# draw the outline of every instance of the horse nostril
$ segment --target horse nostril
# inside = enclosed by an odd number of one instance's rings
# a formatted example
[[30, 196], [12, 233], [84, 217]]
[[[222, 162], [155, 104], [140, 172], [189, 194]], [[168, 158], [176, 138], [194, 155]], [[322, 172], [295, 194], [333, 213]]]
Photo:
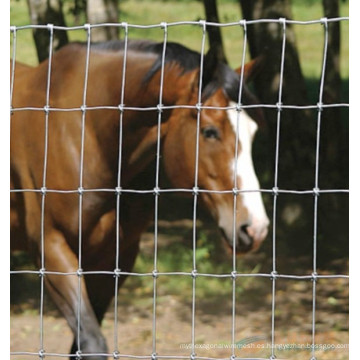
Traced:
[[243, 239], [245, 243], [249, 242], [252, 243], [253, 241], [248, 232], [249, 225], [247, 224], [240, 226], [240, 235], [246, 235], [243, 238]]
[[241, 251], [245, 252], [251, 250], [251, 249], [253, 245], [253, 238], [249, 235], [248, 230], [249, 225], [247, 224], [245, 224], [241, 226], [239, 230], [239, 236], [238, 234], [239, 239], [238, 244], [238, 250]]
[[242, 231], [246, 233], [247, 233], [247, 228], [250, 226], [247, 224], [245, 224], [241, 226], [240, 229]]

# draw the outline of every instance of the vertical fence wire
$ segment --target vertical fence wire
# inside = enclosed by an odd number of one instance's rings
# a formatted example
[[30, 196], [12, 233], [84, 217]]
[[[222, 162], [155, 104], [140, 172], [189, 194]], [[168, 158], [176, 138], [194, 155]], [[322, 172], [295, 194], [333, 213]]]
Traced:
[[82, 110], [81, 119], [81, 142], [79, 176], [79, 186], [78, 190], [79, 200], [78, 205], [79, 211], [78, 228], [78, 268], [77, 272], [78, 280], [78, 298], [77, 321], [77, 350], [76, 354], [78, 358], [81, 358], [81, 320], [82, 298], [82, 282], [83, 278], [82, 259], [82, 252], [83, 234], [82, 230], [83, 210], [84, 182], [83, 184], [84, 168], [85, 144], [86, 120], [86, 108], [87, 92], [89, 69], [91, 38], [91, 27], [89, 23], [84, 26], [87, 36], [87, 40], [85, 64], [85, 70], [83, 88], [83, 94], [81, 110]]
[[323, 18], [322, 21], [324, 28], [323, 62], [320, 81], [319, 94], [317, 121], [315, 159], [315, 167], [314, 190], [314, 212], [313, 235], [313, 257], [312, 302], [312, 333], [311, 337], [312, 341], [312, 348], [311, 350], [312, 356], [311, 360], [315, 360], [315, 342], [316, 320], [316, 295], [317, 273], [317, 252], [318, 212], [319, 190], [319, 175], [320, 153], [320, 137], [321, 133], [322, 107], [326, 67], [328, 43], [328, 23], [327, 18]]
[[[116, 240], [115, 271], [109, 274], [115, 277], [114, 298], [114, 359], [123, 356], [148, 359], [150, 356], [120, 355], [118, 333], [119, 329], [118, 318], [118, 301], [119, 277], [123, 275], [153, 276], [152, 353], [149, 360], [160, 358], [157, 353], [157, 280], [159, 276], [158, 267], [159, 200], [162, 190], [159, 181], [161, 162], [161, 136], [162, 114], [165, 107], [163, 103], [165, 60], [168, 37], [168, 27], [175, 25], [163, 22], [159, 26], [163, 31], [163, 45], [161, 55], [160, 79], [157, 125], [156, 168], [154, 194], [154, 257], [153, 270], [151, 274], [124, 273], [120, 267], [121, 262], [120, 245], [121, 238], [120, 217], [121, 194], [126, 190], [122, 188], [123, 130], [124, 113], [127, 108], [124, 103], [126, 78], [129, 24], [125, 23], [119, 24], [124, 30], [124, 40], [120, 102], [117, 108], [119, 112], [119, 139], [117, 181], [114, 191], [116, 196]], [[197, 232], [198, 204], [200, 193], [205, 190], [199, 188], [199, 169], [200, 147], [201, 113], [203, 109], [202, 96], [206, 34], [207, 27], [215, 24], [201, 20], [193, 24], [202, 27], [202, 32], [197, 103], [193, 108], [197, 110], [194, 175], [194, 188], [189, 190], [193, 196], [192, 221], [192, 273], [183, 273], [192, 277], [191, 322], [191, 350], [190, 359], [194, 360], [199, 358], [196, 354], [196, 315], [196, 280], [199, 275], [208, 276], [217, 276], [213, 274], [199, 274], [197, 270]], [[286, 107], [282, 104], [286, 42], [286, 27], [288, 20], [281, 18], [273, 21], [282, 27], [282, 39], [278, 101], [274, 107], [277, 112], [274, 176], [274, 185], [271, 190], [259, 190], [273, 194], [272, 256], [272, 270], [270, 274], [258, 274], [272, 279], [271, 306], [271, 353], [269, 359], [276, 359], [275, 324], [276, 294], [276, 281], [279, 277], [300, 278], [292, 275], [281, 275], [277, 274], [276, 252], [277, 230], [277, 203], [280, 192], [278, 183], [281, 122], [282, 110]], [[77, 325], [76, 342], [77, 348], [76, 357], [81, 359], [81, 317], [83, 276], [82, 261], [83, 233], [82, 229], [84, 185], [84, 169], [87, 99], [91, 38], [91, 25], [85, 24], [82, 28], [87, 32], [86, 45], [85, 73], [83, 87], [81, 111], [81, 141], [79, 173], [79, 185], [77, 192], [79, 196], [78, 207], [79, 214], [78, 225], [78, 268], [76, 272], [78, 279], [78, 300], [76, 317]], [[328, 18], [323, 18], [320, 22], [324, 27], [324, 38], [323, 59], [319, 93], [316, 136], [315, 160], [314, 199], [313, 250], [313, 267], [311, 276], [302, 277], [312, 280], [312, 338], [311, 360], [315, 360], [316, 296], [316, 282], [321, 277], [317, 273], [317, 263], [318, 201], [321, 192], [319, 185], [320, 143], [322, 111], [325, 106], [322, 102], [323, 98], [328, 42]], [[244, 69], [247, 41], [247, 25], [254, 23], [243, 20], [239, 23], [243, 30], [244, 37], [238, 98], [235, 110], [237, 112], [233, 188], [233, 242], [232, 273], [225, 275], [232, 280], [231, 360], [238, 359], [235, 352], [236, 302], [236, 279], [240, 276], [253, 276], [250, 274], [237, 274], [236, 245], [236, 214], [239, 192], [237, 178], [237, 161], [239, 154], [239, 137], [241, 114], [244, 109], [242, 102], [242, 94], [244, 79]], [[50, 24], [44, 27], [49, 31], [50, 40], [45, 105], [41, 111], [45, 111], [44, 156], [41, 195], [41, 267], [38, 273], [41, 279], [40, 302], [40, 342], [38, 355], [41, 359], [46, 355], [44, 347], [44, 276], [49, 272], [45, 270], [45, 198], [49, 190], [46, 186], [47, 174], [49, 124], [50, 104], [50, 86], [51, 82], [53, 38], [54, 26]], [[10, 85], [10, 109], [13, 114], [13, 98], [15, 73], [16, 39], [18, 28], [11, 27], [13, 46]], [[349, 277], [345, 275], [334, 275], [339, 278]], [[142, 194], [137, 189], [131, 192]], [[27, 191], [15, 189], [11, 191]], [[175, 357], [169, 354], [168, 358]]]
[[154, 231], [154, 256], [153, 279], [153, 313], [152, 336], [152, 359], [155, 360], [157, 355], [156, 350], [157, 311], [157, 292], [158, 264], [157, 266], [158, 258], [158, 232], [159, 202], [159, 186], [161, 147], [161, 132], [163, 97], [165, 63], [166, 49], [168, 33], [167, 23], [164, 22], [160, 25], [163, 30], [163, 44], [161, 58], [160, 83], [159, 92], [158, 114], [157, 133], [156, 160], [156, 169], [154, 193], [155, 199]]
[[195, 162], [194, 188], [193, 191], [193, 237], [192, 241], [193, 247], [193, 258], [192, 281], [192, 294], [191, 339], [191, 359], [196, 358], [195, 347], [195, 323], [196, 301], [196, 289], [197, 267], [196, 259], [197, 225], [197, 214], [199, 190], [198, 185], [199, 159], [199, 149], [201, 118], [201, 111], [202, 93], [205, 49], [206, 31], [206, 21], [200, 20], [198, 25], [202, 26], [202, 35], [200, 57], [198, 94], [196, 107], [197, 109], [196, 132]]
[[236, 258], [237, 254], [236, 250], [237, 234], [237, 199], [239, 195], [238, 192], [238, 167], [240, 126], [242, 107], [242, 96], [244, 80], [244, 73], [246, 53], [247, 43], [247, 30], [246, 21], [241, 21], [240, 24], [243, 30], [243, 41], [241, 65], [239, 85], [238, 99], [236, 111], [237, 111], [236, 121], [235, 138], [234, 165], [233, 190], [234, 194], [233, 195], [233, 239], [232, 274], [232, 318], [231, 335], [232, 353], [231, 357], [234, 359], [236, 357], [235, 350], [235, 344], [236, 308], [236, 283], [237, 263]]
[[120, 265], [120, 204], [121, 200], [122, 172], [123, 144], [123, 128], [124, 108], [126, 73], [127, 59], [128, 39], [128, 28], [127, 23], [121, 23], [124, 30], [124, 41], [123, 60], [121, 84], [121, 91], [119, 109], [120, 114], [119, 117], [119, 138], [118, 161], [117, 183], [116, 192], [116, 252], [114, 276], [115, 278], [114, 303], [114, 358], [119, 354], [118, 331], [118, 303], [119, 279], [121, 270]]
[[44, 109], [45, 113], [44, 132], [44, 150], [43, 169], [43, 173], [41, 197], [41, 231], [40, 229], [41, 237], [40, 241], [41, 251], [41, 256], [40, 283], [41, 281], [40, 290], [40, 353], [44, 352], [44, 345], [43, 332], [44, 298], [44, 287], [45, 265], [45, 209], [46, 187], [47, 170], [48, 156], [49, 134], [49, 117], [50, 97], [50, 88], [51, 78], [52, 62], [53, 44], [53, 40], [54, 32], [52, 24], [48, 24], [49, 36], [49, 53], [47, 74], [46, 93], [46, 103]]
[[276, 139], [275, 160], [274, 177], [273, 200], [273, 217], [272, 252], [273, 265], [272, 268], [272, 295], [271, 328], [271, 355], [270, 359], [276, 359], [275, 350], [275, 315], [276, 293], [277, 265], [276, 267], [276, 229], [277, 211], [278, 189], [278, 176], [279, 162], [280, 140], [281, 119], [282, 105], [282, 98], [283, 84], [286, 41], [286, 20], [283, 18], [279, 18], [279, 23], [282, 27], [282, 42], [280, 66], [280, 74], [278, 98], [277, 109], [277, 118]]

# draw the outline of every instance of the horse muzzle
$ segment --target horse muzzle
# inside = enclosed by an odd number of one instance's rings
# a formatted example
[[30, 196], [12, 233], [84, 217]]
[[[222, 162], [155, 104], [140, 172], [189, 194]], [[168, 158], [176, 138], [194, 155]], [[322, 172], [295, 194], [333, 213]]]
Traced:
[[234, 247], [234, 240], [233, 231], [228, 231], [224, 228], [220, 228], [225, 241], [229, 248], [233, 251], [235, 250], [237, 254], [245, 254], [257, 250], [260, 246], [266, 237], [268, 232], [268, 227], [269, 223], [268, 219], [261, 222], [247, 223], [240, 225], [237, 230], [235, 236], [235, 240], [236, 242]]

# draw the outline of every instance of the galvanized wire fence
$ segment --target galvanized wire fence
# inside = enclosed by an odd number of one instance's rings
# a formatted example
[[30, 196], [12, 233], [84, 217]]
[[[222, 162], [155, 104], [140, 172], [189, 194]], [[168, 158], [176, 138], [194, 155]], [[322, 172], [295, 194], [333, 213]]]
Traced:
[[[201, 20], [150, 25], [135, 25], [126, 23], [86, 25], [73, 27], [61, 27], [50, 24], [42, 25], [12, 26], [10, 30], [12, 37], [12, 54], [10, 100], [10, 114], [21, 111], [38, 111], [44, 113], [45, 126], [43, 176], [41, 189], [11, 189], [13, 193], [35, 192], [41, 195], [41, 264], [39, 270], [16, 270], [9, 272], [13, 276], [20, 274], [35, 274], [40, 276], [40, 334], [38, 352], [19, 351], [11, 352], [11, 356], [37, 356], [42, 359], [48, 356], [64, 357], [70, 355], [49, 353], [44, 346], [44, 280], [47, 275], [78, 276], [77, 349], [76, 357], [81, 358], [82, 350], [80, 345], [81, 323], [81, 280], [84, 276], [98, 274], [115, 277], [114, 296], [114, 338], [112, 351], [107, 354], [85, 354], [108, 356], [112, 358], [165, 359], [179, 358], [186, 359], [216, 359], [209, 357], [199, 357], [196, 353], [196, 284], [199, 277], [228, 278], [232, 280], [232, 324], [230, 329], [232, 350], [231, 359], [245, 359], [236, 355], [236, 345], [236, 282], [237, 278], [254, 277], [269, 278], [272, 282], [271, 329], [271, 348], [268, 359], [276, 359], [276, 323], [275, 319], [276, 301], [276, 284], [278, 279], [290, 279], [302, 281], [312, 281], [312, 293], [311, 360], [315, 360], [316, 338], [317, 280], [343, 278], [348, 280], [348, 274], [322, 275], [317, 274], [318, 224], [318, 203], [320, 194], [349, 193], [348, 189], [320, 189], [319, 184], [321, 126], [323, 109], [348, 108], [349, 104], [345, 103], [323, 104], [323, 98], [328, 48], [328, 25], [332, 22], [348, 22], [348, 17], [332, 18], [324, 18], [312, 21], [294, 21], [283, 18], [277, 19], [243, 20], [231, 23], [214, 23]], [[237, 189], [236, 168], [234, 174], [234, 188], [223, 191], [214, 191], [199, 188], [198, 179], [200, 125], [201, 121], [201, 110], [205, 108], [218, 109], [233, 109], [237, 111], [237, 119], [235, 160], [238, 156], [239, 124], [241, 111], [257, 107], [277, 110], [276, 147], [275, 151], [273, 187], [268, 189]], [[203, 65], [207, 27], [239, 27], [243, 29], [243, 38], [242, 65], [244, 65], [247, 45], [247, 27], [259, 23], [277, 23], [282, 29], [282, 46], [278, 100], [276, 104], [242, 105], [242, 96], [244, 74], [242, 69], [237, 106], [219, 107], [206, 107], [201, 104], [202, 92]], [[318, 25], [324, 28], [323, 52], [318, 102], [310, 105], [299, 105], [283, 104], [283, 84], [286, 47], [287, 28], [289, 24], [298, 25]], [[272, 231], [272, 271], [268, 273], [241, 273], [237, 271], [236, 243], [235, 239], [236, 229], [236, 207], [238, 196], [246, 192], [258, 192], [271, 194], [273, 198]], [[278, 187], [279, 153], [282, 113], [286, 109], [312, 109], [317, 111], [317, 122], [315, 154], [314, 185], [312, 189], [304, 190], [282, 189]], [[232, 272], [223, 274], [199, 273], [196, 255], [197, 247], [197, 237], [198, 199], [201, 194], [211, 192], [226, 194], [232, 193], [234, 203]], [[277, 259], [277, 202], [280, 194], [313, 195], [313, 232], [312, 273], [301, 275], [282, 274], [278, 272]], [[190, 189], [161, 189], [159, 180], [161, 152], [160, 127], [164, 110], [172, 110], [177, 108], [194, 108], [197, 112], [197, 126], [195, 156], [195, 170], [194, 187]], [[196, 106], [184, 105], [163, 106], [164, 67], [169, 28], [190, 24], [202, 28], [198, 101]], [[163, 30], [163, 46], [161, 60], [159, 101], [156, 107], [132, 107], [124, 105], [124, 95], [126, 87], [126, 74], [129, 31], [132, 28], [143, 29], [158, 28]], [[193, 224], [192, 239], [193, 259], [191, 272], [158, 272], [159, 196], [165, 193], [190, 193], [193, 197]], [[157, 301], [158, 279], [163, 276], [177, 276], [190, 277], [192, 281], [191, 347], [188, 356], [181, 356], [170, 354], [159, 354], [157, 350]], [[154, 181], [154, 188], [146, 190], [123, 188], [121, 174], [123, 134], [122, 128], [124, 111], [158, 111], [158, 128], [156, 154], [156, 173]], [[154, 194], [154, 256], [153, 271], [147, 273], [125, 272], [120, 269], [120, 205], [122, 195], [127, 193], [144, 194]], [[92, 29], [100, 26], [105, 27], [116, 26], [124, 30], [124, 59], [122, 73], [121, 95], [118, 106], [87, 106], [88, 80]], [[92, 110], [118, 110], [120, 127], [119, 138], [117, 183], [115, 188], [99, 188], [93, 189], [83, 188], [85, 131], [87, 115]], [[82, 219], [83, 195], [90, 192], [108, 192], [116, 194], [116, 259], [113, 271], [83, 271], [82, 266], [82, 255], [83, 242]], [[119, 279], [122, 275], [153, 278], [152, 335], [152, 353], [147, 356], [132, 354], [122, 354], [118, 335], [121, 326], [118, 322], [118, 301]], [[79, 213], [78, 230], [78, 268], [76, 272], [54, 272], [46, 269], [44, 248], [45, 241], [44, 220], [46, 204], [46, 197], [48, 193], [67, 194], [78, 194], [78, 209]], [[87, 49], [82, 104], [79, 108], [54, 108], [50, 103], [53, 43], [55, 31], [85, 30], [86, 34]], [[43, 107], [13, 107], [14, 81], [16, 74], [17, 34], [23, 30], [36, 28], [49, 31], [50, 45], [45, 102]], [[81, 110], [81, 149], [78, 188], [65, 190], [47, 188], [47, 176], [49, 133], [49, 113], [54, 112], [69, 112]]]

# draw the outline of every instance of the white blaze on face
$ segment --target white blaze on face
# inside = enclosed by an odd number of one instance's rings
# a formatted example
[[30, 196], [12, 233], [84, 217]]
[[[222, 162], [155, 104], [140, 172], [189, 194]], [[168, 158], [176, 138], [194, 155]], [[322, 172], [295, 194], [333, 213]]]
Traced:
[[[251, 118], [245, 111], [241, 111], [239, 116], [237, 110], [228, 110], [228, 117], [235, 133], [238, 131], [238, 137], [240, 144], [237, 160], [234, 153], [234, 159], [230, 165], [233, 173], [235, 170], [241, 181], [241, 190], [260, 190], [259, 182], [255, 173], [252, 157], [252, 145], [253, 139], [258, 128], [257, 124]], [[260, 191], [242, 192], [244, 205], [247, 209], [249, 214], [249, 232], [252, 232], [251, 236], [260, 237], [261, 233], [265, 231], [269, 223], [265, 210]], [[230, 103], [231, 106], [235, 106], [235, 103]]]

